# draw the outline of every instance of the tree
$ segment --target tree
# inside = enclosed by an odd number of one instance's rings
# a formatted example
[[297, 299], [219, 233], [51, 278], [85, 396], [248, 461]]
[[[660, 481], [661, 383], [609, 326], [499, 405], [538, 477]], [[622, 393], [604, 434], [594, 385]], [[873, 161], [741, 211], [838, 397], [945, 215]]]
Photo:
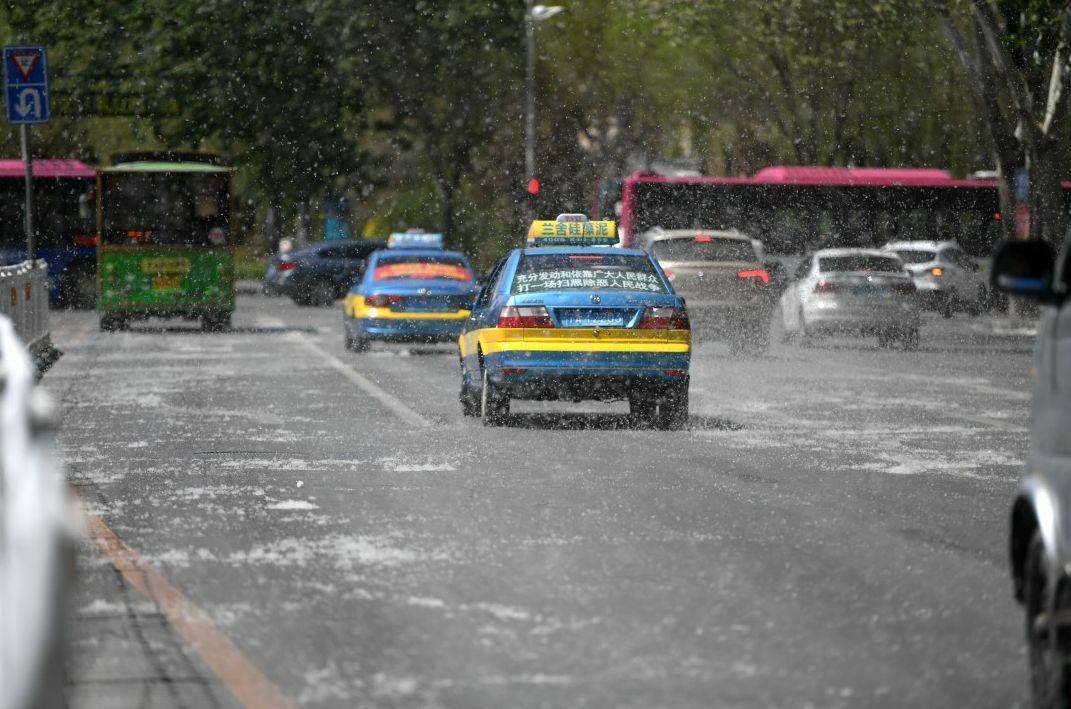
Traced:
[[956, 52], [985, 123], [990, 138], [1001, 185], [1001, 207], [1006, 231], [1012, 229], [1014, 201], [1011, 182], [1018, 170], [1027, 170], [1031, 187], [1028, 202], [1032, 215], [1031, 235], [1059, 244], [1068, 224], [1060, 181], [1060, 141], [1065, 121], [1071, 57], [1071, 2], [1060, 0], [934, 0], [934, 8], [939, 21]]
[[483, 172], [501, 170], [501, 158], [485, 151], [505, 124], [518, 123], [524, 5], [520, 2], [472, 0], [446, 3], [379, 2], [364, 15], [363, 45], [354, 49], [369, 62], [369, 97], [388, 110], [388, 116], [379, 122], [379, 132], [386, 133], [395, 154], [391, 181], [402, 184], [419, 182], [423, 173], [432, 177], [440, 195], [439, 225], [449, 241], [460, 242], [455, 231], [459, 192], [467, 179], [480, 180]]

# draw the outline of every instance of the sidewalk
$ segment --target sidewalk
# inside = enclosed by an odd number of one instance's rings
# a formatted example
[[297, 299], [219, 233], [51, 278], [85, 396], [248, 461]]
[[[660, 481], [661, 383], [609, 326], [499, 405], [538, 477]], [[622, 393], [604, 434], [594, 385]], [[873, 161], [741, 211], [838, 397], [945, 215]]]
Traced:
[[73, 709], [103, 709], [195, 707], [237, 707], [231, 694], [199, 660], [147, 598], [128, 586], [110, 562], [86, 540], [80, 546], [69, 636], [66, 695], [67, 705]]

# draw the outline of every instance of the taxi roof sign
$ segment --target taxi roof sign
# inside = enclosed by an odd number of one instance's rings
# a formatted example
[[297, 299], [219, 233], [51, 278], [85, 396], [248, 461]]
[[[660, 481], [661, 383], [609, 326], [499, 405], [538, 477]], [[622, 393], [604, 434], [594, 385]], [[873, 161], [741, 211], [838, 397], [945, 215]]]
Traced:
[[444, 241], [443, 234], [439, 233], [430, 233], [413, 231], [391, 233], [387, 243], [388, 247], [393, 249], [402, 248], [413, 248], [440, 249], [444, 248]]
[[538, 220], [533, 222], [528, 233], [528, 245], [535, 246], [569, 245], [574, 246], [617, 246], [618, 240], [615, 221], [588, 221], [574, 218], [581, 215], [563, 215], [557, 220]]

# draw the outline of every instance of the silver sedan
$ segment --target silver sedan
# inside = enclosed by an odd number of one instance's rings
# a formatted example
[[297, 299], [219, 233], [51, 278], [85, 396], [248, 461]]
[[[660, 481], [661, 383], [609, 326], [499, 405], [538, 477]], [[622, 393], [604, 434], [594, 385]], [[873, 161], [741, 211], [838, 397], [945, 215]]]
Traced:
[[914, 284], [900, 259], [886, 252], [864, 249], [824, 249], [805, 257], [780, 300], [782, 317], [786, 339], [808, 342], [816, 336], [831, 334], [876, 335], [881, 346], [886, 347], [898, 340], [905, 349], [916, 350], [919, 343], [919, 305]]

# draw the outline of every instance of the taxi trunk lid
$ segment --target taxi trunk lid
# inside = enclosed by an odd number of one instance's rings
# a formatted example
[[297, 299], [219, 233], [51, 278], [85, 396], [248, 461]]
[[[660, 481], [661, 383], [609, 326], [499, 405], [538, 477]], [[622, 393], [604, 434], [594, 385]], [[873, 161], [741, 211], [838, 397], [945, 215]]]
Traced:
[[588, 292], [564, 292], [514, 296], [510, 303], [519, 306], [531, 306], [540, 305], [546, 308], [554, 327], [526, 329], [522, 336], [525, 341], [546, 341], [595, 337], [604, 342], [660, 342], [666, 339], [667, 330], [643, 329], [638, 327], [647, 307], [674, 307], [680, 304], [672, 294], [645, 294], [630, 292], [592, 294]]

